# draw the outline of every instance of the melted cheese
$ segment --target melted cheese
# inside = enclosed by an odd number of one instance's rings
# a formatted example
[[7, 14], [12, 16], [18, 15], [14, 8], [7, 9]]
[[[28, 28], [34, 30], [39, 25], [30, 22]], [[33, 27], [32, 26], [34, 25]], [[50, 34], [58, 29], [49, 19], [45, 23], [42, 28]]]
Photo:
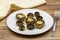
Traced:
[[30, 22], [32, 22], [34, 20], [30, 18], [29, 17], [27, 21]]
[[41, 21], [37, 21], [37, 24], [43, 24], [43, 22]]
[[18, 15], [17, 17], [21, 18], [25, 17], [23, 15]]

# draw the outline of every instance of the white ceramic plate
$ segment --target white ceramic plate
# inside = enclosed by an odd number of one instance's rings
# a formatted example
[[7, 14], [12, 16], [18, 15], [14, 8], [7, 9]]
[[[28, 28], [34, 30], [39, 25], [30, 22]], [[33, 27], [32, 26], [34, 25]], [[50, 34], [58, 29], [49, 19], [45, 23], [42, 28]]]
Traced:
[[[53, 23], [53, 17], [52, 19], [51, 15], [48, 15], [50, 14], [41, 10], [33, 9], [23, 9], [12, 13], [7, 19], [7, 24], [9, 28], [10, 29], [15, 32], [19, 34], [26, 35], [35, 35], [43, 33], [47, 31], [52, 27]], [[18, 26], [16, 24], [16, 20], [17, 22], [16, 18], [16, 14], [21, 13], [25, 14], [26, 16], [29, 12], [30, 14], [30, 12], [34, 14], [34, 12], [40, 12], [40, 14], [43, 18], [43, 19], [45, 22], [45, 26], [43, 28], [39, 29], [28, 30], [27, 27], [25, 31], [20, 31]]]

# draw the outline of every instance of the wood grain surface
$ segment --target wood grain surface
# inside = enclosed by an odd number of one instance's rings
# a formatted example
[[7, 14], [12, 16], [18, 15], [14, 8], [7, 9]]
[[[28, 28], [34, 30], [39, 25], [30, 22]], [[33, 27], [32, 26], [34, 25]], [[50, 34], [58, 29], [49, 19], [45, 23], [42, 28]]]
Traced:
[[[39, 35], [31, 36], [26, 36], [20, 35], [15, 33], [10, 30], [9, 29], [6, 23], [6, 19], [4, 19], [4, 20], [0, 22], [0, 40], [60, 40], [60, 20], [57, 21], [57, 25], [55, 35], [55, 37], [51, 37], [51, 34], [52, 30], [51, 29], [45, 33]], [[45, 0], [48, 2], [46, 4], [33, 8], [34, 9], [39, 9], [47, 12], [53, 17], [55, 10], [60, 10], [60, 0]]]

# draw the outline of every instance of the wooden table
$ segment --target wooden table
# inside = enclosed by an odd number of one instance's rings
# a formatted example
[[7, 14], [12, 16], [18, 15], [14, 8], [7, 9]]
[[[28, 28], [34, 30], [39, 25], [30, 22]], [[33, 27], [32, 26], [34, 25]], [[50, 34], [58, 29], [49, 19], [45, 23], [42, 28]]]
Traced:
[[[56, 39], [60, 40], [60, 20], [58, 20], [56, 30], [55, 37], [51, 37], [51, 32], [52, 30], [51, 29], [47, 32], [46, 33], [34, 36], [25, 36], [17, 34], [8, 29], [6, 22], [6, 19], [5, 19], [1, 22], [0, 23], [0, 40], [41, 40], [39, 39], [44, 40], [51, 40], [55, 39], [56, 40]], [[47, 4], [39, 6], [33, 9], [39, 9], [47, 12], [51, 15], [52, 15], [53, 18], [54, 12], [56, 10], [60, 10], [60, 0], [47, 0]]]

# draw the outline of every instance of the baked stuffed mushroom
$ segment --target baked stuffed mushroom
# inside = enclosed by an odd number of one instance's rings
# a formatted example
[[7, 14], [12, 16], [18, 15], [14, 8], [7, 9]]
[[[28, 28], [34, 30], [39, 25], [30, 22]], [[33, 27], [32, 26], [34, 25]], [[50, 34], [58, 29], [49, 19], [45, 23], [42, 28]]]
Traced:
[[24, 21], [26, 16], [24, 14], [20, 13], [15, 15], [17, 16], [16, 17], [18, 21]]
[[33, 30], [34, 28], [34, 24], [28, 24], [27, 27], [28, 30]]
[[40, 16], [40, 13], [39, 12], [35, 12], [34, 16], [35, 14], [35, 18], [36, 17]]
[[46, 23], [42, 20], [37, 20], [35, 24], [37, 26], [35, 27], [39, 29], [42, 28], [45, 24]]
[[27, 16], [27, 18], [34, 18], [34, 17], [33, 13], [28, 13]]

